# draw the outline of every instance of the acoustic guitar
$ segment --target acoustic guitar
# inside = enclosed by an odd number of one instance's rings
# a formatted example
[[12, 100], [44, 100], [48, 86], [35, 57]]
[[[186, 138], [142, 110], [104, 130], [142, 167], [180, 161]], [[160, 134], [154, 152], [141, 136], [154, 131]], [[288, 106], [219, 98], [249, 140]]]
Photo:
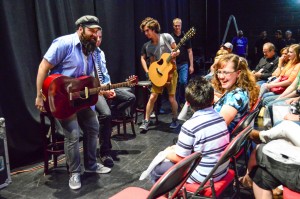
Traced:
[[[177, 69], [175, 64], [171, 62], [172, 56], [171, 58], [171, 53], [163, 53], [158, 61], [151, 63], [149, 69], [149, 77], [152, 83], [158, 87], [161, 87], [171, 80], [172, 77], [170, 73]], [[195, 29], [193, 26], [184, 36], [177, 45], [176, 48], [171, 51], [176, 52], [186, 41], [188, 39], [195, 35]]]
[[123, 87], [130, 87], [136, 85], [138, 80], [136, 76], [130, 76], [126, 82], [116, 83], [118, 84], [105, 85], [98, 87], [98, 82], [96, 78], [91, 76], [82, 76], [78, 78], [74, 78], [65, 76], [58, 74], [53, 74], [46, 78], [43, 84], [42, 91], [44, 103], [46, 111], [50, 112], [56, 118], [60, 119], [64, 119], [69, 117], [73, 114], [80, 110], [94, 105], [97, 103], [98, 97], [99, 92], [116, 88]]

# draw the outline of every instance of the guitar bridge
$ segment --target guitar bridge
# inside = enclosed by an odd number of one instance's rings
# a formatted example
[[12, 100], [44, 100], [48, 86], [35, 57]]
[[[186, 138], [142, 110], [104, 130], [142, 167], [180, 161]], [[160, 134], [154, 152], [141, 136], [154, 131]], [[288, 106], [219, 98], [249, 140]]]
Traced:
[[88, 87], [85, 87], [85, 99], [88, 99], [89, 97], [89, 91]]

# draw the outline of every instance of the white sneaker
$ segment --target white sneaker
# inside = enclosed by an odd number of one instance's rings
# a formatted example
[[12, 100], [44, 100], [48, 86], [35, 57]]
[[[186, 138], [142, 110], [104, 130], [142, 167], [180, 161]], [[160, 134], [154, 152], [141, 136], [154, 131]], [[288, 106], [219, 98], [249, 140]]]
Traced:
[[150, 118], [156, 118], [155, 112], [152, 112], [152, 115], [151, 113]]
[[96, 170], [92, 170], [86, 169], [85, 172], [89, 173], [93, 173], [104, 174], [108, 173], [112, 170], [110, 168], [106, 167], [103, 165], [99, 163], [97, 163], [97, 167]]
[[74, 190], [77, 189], [81, 188], [80, 173], [72, 173], [72, 174], [69, 180], [69, 187]]

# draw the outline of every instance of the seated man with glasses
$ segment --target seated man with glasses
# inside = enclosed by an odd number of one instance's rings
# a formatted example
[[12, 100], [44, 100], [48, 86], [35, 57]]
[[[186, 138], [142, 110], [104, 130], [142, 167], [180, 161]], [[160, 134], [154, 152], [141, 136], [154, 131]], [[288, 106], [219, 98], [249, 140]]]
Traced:
[[248, 64], [246, 59], [233, 54], [229, 54], [227, 55], [223, 55], [218, 62], [215, 67], [216, 71], [212, 80], [212, 83], [215, 90], [214, 108], [224, 119], [228, 127], [229, 133], [233, 130], [237, 124], [247, 113], [255, 103], [257, 101], [259, 92], [258, 86], [256, 84], [254, 76], [248, 68]]
[[252, 71], [256, 78], [257, 84], [260, 85], [267, 82], [269, 77], [271, 77], [273, 72], [275, 71], [278, 66], [278, 59], [279, 59], [275, 51], [275, 47], [272, 43], [268, 42], [263, 45], [263, 53], [264, 57], [261, 58], [258, 64], [255, 69], [255, 70]]

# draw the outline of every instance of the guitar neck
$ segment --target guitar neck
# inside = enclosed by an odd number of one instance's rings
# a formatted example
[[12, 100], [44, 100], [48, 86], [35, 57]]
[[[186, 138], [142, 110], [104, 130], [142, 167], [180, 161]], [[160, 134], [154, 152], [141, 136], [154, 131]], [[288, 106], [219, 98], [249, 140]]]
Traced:
[[83, 99], [87, 99], [90, 95], [94, 95], [99, 93], [100, 91], [104, 91], [121, 87], [127, 87], [131, 85], [130, 82], [120, 82], [122, 83], [118, 83], [109, 85], [105, 85], [98, 87], [94, 88], [90, 88], [90, 89], [86, 87], [85, 90], [70, 93], [70, 100], [74, 100], [79, 98]]
[[[101, 91], [105, 91], [108, 90], [122, 87], [126, 87], [130, 86], [129, 82], [123, 82], [114, 84], [107, 85], [109, 84], [105, 85], [95, 88], [93, 88], [89, 89], [89, 93], [90, 95], [97, 94]], [[82, 90], [81, 92], [83, 92]]]
[[[179, 48], [180, 49], [181, 46], [185, 43], [187, 39], [192, 38], [190, 37], [194, 35], [190, 33], [193, 32], [194, 32], [194, 28], [191, 28], [183, 37], [177, 45], [176, 48], [173, 49], [172, 52], [176, 52]], [[171, 55], [167, 58], [167, 62], [170, 62], [171, 58], [172, 59]]]

